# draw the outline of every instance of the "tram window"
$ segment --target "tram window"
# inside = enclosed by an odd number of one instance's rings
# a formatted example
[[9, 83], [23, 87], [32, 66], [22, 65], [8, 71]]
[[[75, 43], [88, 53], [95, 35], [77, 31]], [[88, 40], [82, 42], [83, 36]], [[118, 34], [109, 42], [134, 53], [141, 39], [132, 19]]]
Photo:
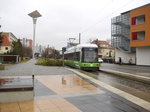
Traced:
[[74, 61], [80, 61], [80, 52], [75, 52], [74, 55]]
[[65, 59], [69, 60], [73, 60], [73, 53], [70, 53], [65, 55]]
[[98, 61], [97, 57], [98, 59], [97, 52], [98, 54], [98, 49], [96, 48], [83, 48], [82, 51], [83, 52], [82, 55], [83, 53], [82, 60], [84, 62], [97, 62]]

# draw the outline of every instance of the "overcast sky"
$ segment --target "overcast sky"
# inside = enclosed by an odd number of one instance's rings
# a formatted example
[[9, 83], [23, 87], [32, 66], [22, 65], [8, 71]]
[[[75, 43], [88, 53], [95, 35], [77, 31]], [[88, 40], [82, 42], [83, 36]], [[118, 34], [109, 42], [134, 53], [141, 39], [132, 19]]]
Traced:
[[68, 38], [74, 38], [78, 39], [78, 35], [80, 31], [81, 33], [81, 43], [85, 43], [89, 41], [89, 39], [94, 39], [98, 38], [100, 40], [105, 40], [111, 38], [111, 18], [120, 14], [121, 13], [140, 6], [150, 3], [150, 0], [0, 0], [0, 25], [3, 25], [1, 26], [0, 31], [7, 32], [11, 32], [18, 38], [28, 38], [32, 39], [33, 37], [33, 25], [32, 20], [27, 14], [35, 10], [38, 10], [42, 15], [43, 16], [39, 18], [37, 22], [36, 33], [36, 43], [38, 43], [44, 45], [48, 45], [55, 47], [56, 49], [60, 49], [67, 44]]

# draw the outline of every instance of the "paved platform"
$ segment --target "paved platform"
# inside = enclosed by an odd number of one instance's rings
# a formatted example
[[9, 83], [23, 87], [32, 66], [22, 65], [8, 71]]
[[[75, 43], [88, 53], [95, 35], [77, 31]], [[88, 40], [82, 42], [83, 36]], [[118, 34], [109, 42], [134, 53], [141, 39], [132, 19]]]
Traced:
[[[34, 90], [35, 96], [34, 100], [30, 101], [15, 102], [9, 103], [0, 103], [0, 112], [150, 112], [146, 109], [150, 110], [145, 104], [145, 107], [142, 105], [144, 101], [141, 100], [142, 104], [140, 106], [132, 102], [134, 98], [130, 101], [127, 99], [121, 96], [119, 96], [111, 91], [110, 88], [105, 89], [104, 87], [99, 85], [95, 82], [91, 80], [89, 79], [91, 78], [82, 77], [83, 74], [76, 72], [76, 73], [68, 75], [59, 75], [43, 76], [39, 76], [35, 77], [35, 92]], [[121, 94], [123, 94], [122, 91]], [[137, 100], [140, 101], [140, 99]]]
[[[43, 71], [43, 74], [37, 75], [35, 75], [34, 86], [34, 100], [26, 101], [22, 101], [7, 103], [0, 103], [0, 112], [150, 112], [150, 103], [132, 95], [110, 86], [105, 83], [87, 76], [81, 73], [76, 70], [63, 67], [43, 67], [38, 66], [39, 69]], [[51, 73], [49, 69], [53, 71]]]

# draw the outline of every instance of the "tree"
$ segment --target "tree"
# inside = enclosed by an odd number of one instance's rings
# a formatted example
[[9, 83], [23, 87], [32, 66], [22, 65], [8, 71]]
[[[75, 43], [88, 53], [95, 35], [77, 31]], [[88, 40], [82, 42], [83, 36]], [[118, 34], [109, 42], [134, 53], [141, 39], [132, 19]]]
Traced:
[[100, 47], [100, 43], [98, 39], [96, 39], [92, 41], [92, 43], [97, 45], [99, 49]]
[[47, 58], [56, 58], [54, 59], [59, 58], [60, 58], [60, 54], [59, 51], [58, 51], [53, 47], [49, 47], [49, 46], [43, 51], [42, 56], [43, 57], [46, 59]]
[[32, 48], [28, 47], [23, 47], [25, 46], [22, 47], [23, 51], [23, 56], [26, 57], [32, 57]]
[[1, 46], [1, 45], [3, 41], [2, 31], [1, 33], [0, 31], [0, 48]]
[[109, 38], [105, 40], [108, 42], [111, 46], [111, 39]]
[[42, 57], [46, 58], [44, 59], [48, 58], [48, 53], [49, 55], [48, 50], [50, 48], [45, 48], [42, 52]]
[[14, 41], [12, 42], [13, 46], [12, 45], [13, 49], [11, 54], [15, 55], [19, 55], [19, 56], [23, 57], [23, 49], [22, 45], [20, 41], [20, 39], [16, 40], [18, 41]]

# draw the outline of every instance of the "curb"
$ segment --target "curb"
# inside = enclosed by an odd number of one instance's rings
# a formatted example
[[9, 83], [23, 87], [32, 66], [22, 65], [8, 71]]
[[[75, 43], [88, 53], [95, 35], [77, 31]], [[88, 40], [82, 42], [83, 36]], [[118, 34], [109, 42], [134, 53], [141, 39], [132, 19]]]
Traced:
[[69, 70], [80, 76], [89, 80], [95, 83], [96, 84], [97, 84], [102, 87], [112, 92], [113, 93], [114, 93], [122, 97], [131, 102], [140, 106], [149, 111], [150, 111], [150, 106], [149, 108], [150, 102], [148, 102], [144, 100], [130, 94], [116, 88], [109, 85], [105, 83], [95, 79], [84, 74], [78, 71], [68, 68], [67, 69]]
[[150, 78], [148, 77], [142, 76], [138, 76], [133, 74], [121, 72], [112, 70], [105, 69], [101, 69], [99, 70], [106, 73], [110, 73], [110, 74], [122, 77], [134, 80], [142, 82], [148, 84], [150, 84]]

